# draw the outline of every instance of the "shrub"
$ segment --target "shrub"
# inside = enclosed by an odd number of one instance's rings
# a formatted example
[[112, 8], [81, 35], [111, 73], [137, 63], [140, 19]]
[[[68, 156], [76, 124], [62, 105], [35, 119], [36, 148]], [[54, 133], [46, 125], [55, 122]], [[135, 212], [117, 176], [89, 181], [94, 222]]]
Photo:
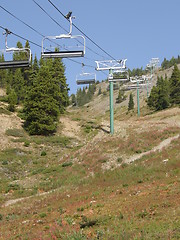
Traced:
[[117, 161], [119, 164], [122, 163], [123, 160], [122, 157], [118, 157], [120, 158], [117, 158]]
[[62, 164], [62, 167], [66, 167], [71, 166], [74, 164], [71, 162], [66, 162]]
[[30, 143], [27, 139], [24, 143], [25, 148], [26, 147], [29, 147]]
[[42, 151], [41, 154], [41, 156], [46, 156], [48, 154], [44, 151]]
[[8, 165], [8, 161], [7, 160], [3, 160], [2, 163], [2, 165]]
[[39, 214], [39, 217], [44, 218], [48, 215], [47, 214], [43, 212]]

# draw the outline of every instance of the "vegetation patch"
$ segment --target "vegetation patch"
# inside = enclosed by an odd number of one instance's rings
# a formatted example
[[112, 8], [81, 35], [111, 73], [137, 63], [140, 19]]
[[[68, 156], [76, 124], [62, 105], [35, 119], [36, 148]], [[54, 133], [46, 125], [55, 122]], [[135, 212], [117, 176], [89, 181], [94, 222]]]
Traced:
[[4, 108], [0, 107], [0, 114], [11, 115], [11, 112]]
[[20, 137], [25, 137], [26, 136], [25, 132], [21, 129], [14, 128], [12, 129], [8, 129], [6, 130], [6, 134], [7, 136]]

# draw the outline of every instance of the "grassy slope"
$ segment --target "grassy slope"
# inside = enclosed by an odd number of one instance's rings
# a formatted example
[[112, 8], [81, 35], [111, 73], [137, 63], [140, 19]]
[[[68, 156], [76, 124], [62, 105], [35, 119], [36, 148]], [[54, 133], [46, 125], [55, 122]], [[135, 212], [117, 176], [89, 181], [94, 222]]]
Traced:
[[[180, 239], [179, 227], [180, 223], [179, 192], [180, 142], [180, 137], [176, 138], [167, 146], [159, 151], [152, 152], [129, 164], [125, 163], [130, 157], [149, 151], [160, 144], [163, 140], [179, 134], [180, 124], [180, 109], [176, 108], [148, 115], [146, 109], [142, 109], [141, 117], [137, 118], [136, 113], [126, 114], [126, 108], [116, 106], [115, 117], [115, 136], [110, 136], [107, 132], [109, 128], [109, 119], [108, 112], [99, 112], [99, 105], [96, 109], [92, 103], [82, 109], [70, 110], [66, 117], [75, 122], [79, 126], [74, 134], [74, 139], [61, 135], [62, 131], [66, 136], [66, 125], [60, 127], [55, 137], [29, 137], [19, 125], [7, 125], [12, 129], [5, 129], [2, 133], [3, 140], [8, 140], [8, 144], [0, 152], [0, 239]], [[108, 101], [108, 96], [102, 96], [102, 105]], [[0, 116], [8, 118], [12, 117], [3, 111]], [[20, 199], [15, 203], [10, 201], [14, 199]]]

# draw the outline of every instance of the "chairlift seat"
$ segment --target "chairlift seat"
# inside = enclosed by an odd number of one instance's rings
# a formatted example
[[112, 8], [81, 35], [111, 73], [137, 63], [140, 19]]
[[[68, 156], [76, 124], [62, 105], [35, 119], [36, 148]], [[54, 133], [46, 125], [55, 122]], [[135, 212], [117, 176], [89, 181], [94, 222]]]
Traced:
[[41, 58], [67, 58], [80, 57], [84, 57], [84, 51], [55, 51], [53, 52], [42, 52], [41, 56], [43, 57]]
[[4, 69], [15, 68], [24, 68], [28, 67], [27, 68], [31, 66], [30, 62], [28, 61], [3, 61], [5, 62], [0, 62], [0, 69]]
[[110, 77], [109, 82], [120, 82], [129, 81], [129, 79], [127, 78], [115, 78], [111, 79]]
[[95, 83], [95, 79], [90, 79], [86, 80], [76, 80], [77, 85], [80, 85], [83, 84], [81, 85], [86, 84], [94, 84]]

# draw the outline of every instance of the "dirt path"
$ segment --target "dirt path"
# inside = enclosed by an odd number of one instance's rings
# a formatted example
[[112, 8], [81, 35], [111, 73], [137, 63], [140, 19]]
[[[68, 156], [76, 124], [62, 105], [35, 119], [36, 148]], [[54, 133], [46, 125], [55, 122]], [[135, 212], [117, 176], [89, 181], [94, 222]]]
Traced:
[[61, 116], [60, 121], [63, 125], [63, 127], [62, 134], [68, 137], [77, 138], [79, 141], [80, 139], [80, 135], [79, 137], [81, 128], [78, 124], [78, 122], [74, 121], [73, 121], [67, 117], [62, 117]]
[[2, 206], [2, 207], [6, 207], [17, 203], [20, 202], [24, 201], [25, 200], [32, 199], [30, 198], [36, 197], [43, 196], [51, 193], [57, 190], [57, 189], [53, 190], [47, 192], [39, 193], [35, 195], [27, 197], [15, 199], [9, 200], [5, 202]]
[[171, 144], [172, 141], [180, 137], [180, 134], [177, 135], [172, 137], [171, 137], [167, 139], [166, 139], [149, 151], [138, 154], [136, 154], [125, 160], [125, 163], [130, 163], [135, 161], [143, 157], [144, 156], [157, 151], [161, 151], [164, 147], [166, 147]]

